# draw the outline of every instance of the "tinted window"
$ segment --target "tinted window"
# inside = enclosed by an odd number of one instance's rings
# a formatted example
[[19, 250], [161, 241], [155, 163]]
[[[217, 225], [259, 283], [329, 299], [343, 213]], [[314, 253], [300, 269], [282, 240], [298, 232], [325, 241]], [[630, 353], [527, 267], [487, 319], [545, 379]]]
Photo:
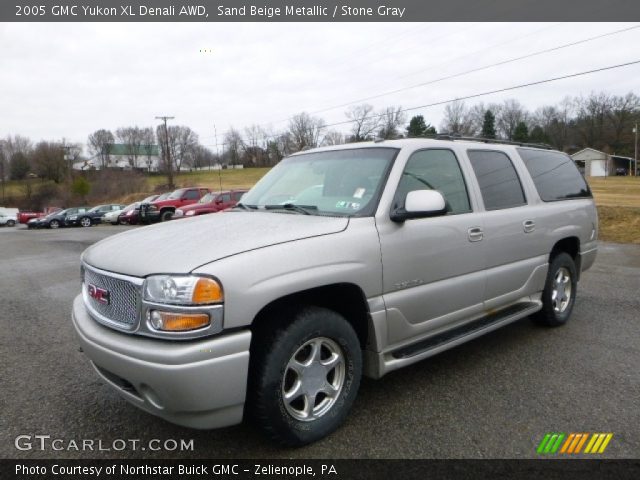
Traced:
[[217, 198], [220, 200], [224, 203], [227, 203], [231, 201], [231, 197], [230, 194], [226, 193], [228, 194], [223, 194], [219, 197]]
[[200, 197], [199, 191], [195, 190], [189, 190], [191, 191], [187, 191], [185, 196], [184, 197], [185, 199], [190, 200], [198, 200]]
[[445, 198], [448, 212], [455, 214], [470, 212], [470, 205], [464, 180], [457, 159], [451, 150], [431, 149], [415, 152], [410, 158], [407, 163], [397, 190], [395, 201], [395, 208], [403, 207], [408, 192], [416, 190], [439, 190]]
[[508, 208], [522, 205], [526, 203], [522, 187], [514, 167], [509, 157], [502, 152], [494, 151], [470, 150], [468, 155], [480, 187], [486, 210], [492, 210]]
[[233, 196], [234, 201], [239, 201], [244, 193], [245, 192], [235, 192], [234, 191]]
[[544, 151], [532, 149], [518, 148], [519, 153], [523, 160], [533, 180], [542, 201], [551, 201], [575, 198], [591, 197], [591, 193], [586, 182], [569, 156], [560, 152], [552, 151]]

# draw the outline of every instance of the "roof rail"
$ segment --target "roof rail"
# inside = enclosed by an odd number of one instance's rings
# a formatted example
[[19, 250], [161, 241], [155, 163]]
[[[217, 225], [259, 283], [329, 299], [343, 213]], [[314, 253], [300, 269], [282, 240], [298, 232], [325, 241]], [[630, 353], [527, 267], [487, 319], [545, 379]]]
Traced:
[[430, 138], [440, 140], [447, 140], [454, 141], [458, 140], [467, 141], [472, 141], [484, 143], [513, 145], [517, 146], [537, 148], [551, 150], [555, 149], [551, 145], [534, 143], [520, 142], [507, 140], [487, 138], [474, 136], [463, 136], [458, 134], [442, 133], [437, 134], [428, 134], [422, 137], [411, 137], [414, 138]]

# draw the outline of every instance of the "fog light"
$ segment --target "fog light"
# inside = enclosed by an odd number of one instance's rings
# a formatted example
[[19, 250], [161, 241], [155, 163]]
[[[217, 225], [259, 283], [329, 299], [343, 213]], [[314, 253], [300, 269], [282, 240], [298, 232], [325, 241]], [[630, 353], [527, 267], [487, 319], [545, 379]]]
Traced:
[[208, 314], [200, 313], [195, 314], [166, 312], [157, 310], [152, 310], [147, 313], [147, 317], [151, 326], [156, 330], [167, 331], [185, 331], [197, 329], [205, 327], [210, 324], [210, 319]]

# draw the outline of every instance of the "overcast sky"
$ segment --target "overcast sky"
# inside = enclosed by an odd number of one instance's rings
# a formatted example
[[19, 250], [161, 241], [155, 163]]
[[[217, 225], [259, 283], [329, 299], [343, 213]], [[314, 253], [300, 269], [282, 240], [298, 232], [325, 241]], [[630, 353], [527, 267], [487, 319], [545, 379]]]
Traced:
[[[286, 127], [289, 116], [305, 110], [323, 118], [328, 124], [344, 121], [346, 106], [334, 107], [393, 90], [400, 89], [549, 48], [633, 26], [625, 23], [570, 24], [548, 23], [296, 23], [194, 23], [10, 24], [0, 24], [0, 137], [17, 133], [35, 139], [68, 140], [85, 143], [88, 135], [99, 128], [114, 129], [123, 126], [156, 126], [155, 115], [175, 115], [173, 123], [189, 126], [198, 133], [201, 143], [215, 149], [214, 124], [220, 140], [230, 126], [240, 129], [255, 123], [276, 131]], [[378, 109], [391, 105], [411, 107], [529, 82], [640, 59], [640, 28], [593, 41], [451, 79], [368, 100]], [[540, 105], [559, 102], [563, 97], [603, 90], [611, 94], [624, 94], [630, 91], [640, 94], [640, 64], [629, 67], [480, 98], [466, 102], [499, 102], [507, 98], [516, 98], [533, 111]], [[409, 111], [408, 115], [423, 114], [427, 122], [440, 126], [444, 106]], [[333, 128], [347, 132], [348, 125]]]

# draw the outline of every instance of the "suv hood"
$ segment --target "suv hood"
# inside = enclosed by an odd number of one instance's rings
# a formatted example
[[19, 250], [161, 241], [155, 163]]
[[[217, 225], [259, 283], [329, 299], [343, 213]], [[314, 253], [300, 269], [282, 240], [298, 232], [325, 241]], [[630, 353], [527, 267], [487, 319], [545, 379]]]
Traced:
[[283, 213], [234, 211], [196, 217], [138, 228], [103, 240], [85, 250], [82, 259], [91, 266], [112, 272], [141, 277], [158, 273], [187, 273], [205, 264], [239, 253], [282, 243], [341, 232], [346, 229], [349, 222], [348, 217], [328, 217]]

